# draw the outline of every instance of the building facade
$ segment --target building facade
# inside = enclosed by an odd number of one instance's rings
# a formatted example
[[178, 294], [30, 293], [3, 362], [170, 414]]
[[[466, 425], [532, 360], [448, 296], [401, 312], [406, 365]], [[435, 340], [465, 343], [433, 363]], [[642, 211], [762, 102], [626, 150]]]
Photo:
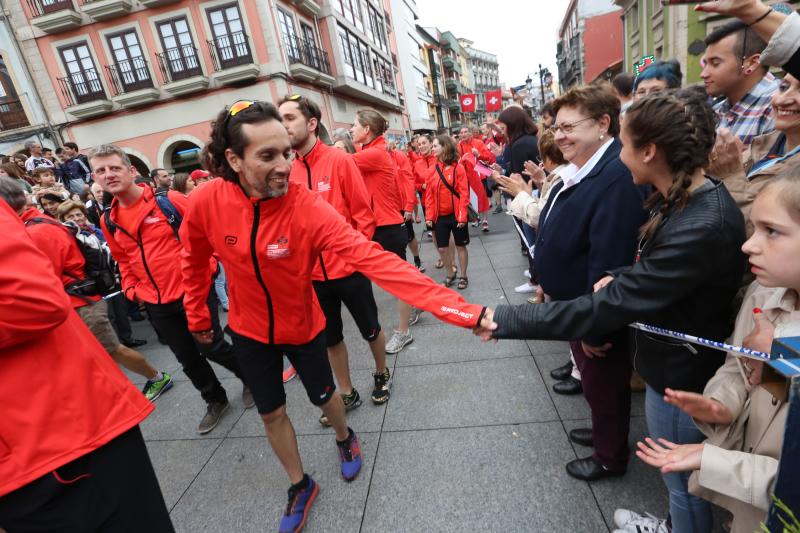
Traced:
[[178, 1], [174, 0], [24, 0], [7, 0], [7, 7], [21, 49], [37, 49], [43, 61], [41, 88], [43, 102], [53, 124], [62, 134], [63, 140], [73, 140], [84, 150], [105, 142], [115, 142], [129, 153], [140, 171], [160, 167], [183, 172], [199, 166], [199, 152], [209, 136], [210, 122], [222, 108], [240, 99], [257, 99], [275, 102], [287, 94], [303, 94], [319, 104], [323, 112], [322, 138], [333, 128], [350, 126], [358, 108], [369, 106], [381, 111], [389, 121], [389, 136], [403, 136], [409, 125], [404, 117], [403, 85], [400, 77], [389, 0], [270, 0], [258, 3], [241, 0]]
[[429, 110], [429, 115], [435, 119], [436, 130], [449, 129], [450, 125], [449, 109], [448, 109], [440, 40], [440, 32], [434, 27], [424, 27], [417, 25], [417, 34], [424, 47], [424, 61], [428, 70], [428, 88], [432, 95], [432, 100]]
[[443, 76], [446, 92], [446, 100], [449, 113], [449, 120], [451, 128], [459, 128], [466, 119], [461, 111], [460, 98], [462, 94], [470, 92], [463, 81], [465, 67], [462, 48], [458, 40], [452, 32], [446, 31], [440, 34], [440, 41], [443, 69]]
[[500, 89], [499, 76], [499, 63], [495, 54], [474, 48], [471, 41], [464, 39], [459, 39], [465, 52], [468, 78], [467, 85], [477, 96], [477, 111], [474, 116], [470, 116], [471, 122], [478, 125], [486, 122], [487, 115], [485, 111], [485, 92]]
[[[559, 41], [557, 45], [557, 59], [559, 83], [562, 90], [593, 81], [599, 77], [608, 77], [621, 70], [623, 51], [623, 33], [620, 9], [610, 0], [571, 0], [559, 29]], [[660, 0], [647, 0], [656, 2], [660, 4]]]

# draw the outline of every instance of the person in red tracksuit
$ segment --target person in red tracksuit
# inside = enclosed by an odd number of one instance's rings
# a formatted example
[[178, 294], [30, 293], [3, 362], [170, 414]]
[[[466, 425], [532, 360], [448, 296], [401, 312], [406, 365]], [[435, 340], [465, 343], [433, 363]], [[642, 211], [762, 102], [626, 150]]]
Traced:
[[462, 127], [459, 132], [459, 136], [458, 151], [461, 158], [461, 162], [465, 169], [470, 188], [475, 192], [477, 199], [477, 210], [481, 217], [480, 223], [482, 227], [482, 232], [489, 232], [489, 227], [487, 216], [490, 206], [485, 184], [475, 170], [478, 161], [483, 161], [488, 167], [496, 163], [496, 158], [488, 149], [481, 139], [474, 136], [468, 127]]
[[193, 193], [180, 231], [186, 308], [191, 330], [201, 342], [212, 339], [211, 322], [205, 302], [207, 260], [215, 253], [226, 266], [231, 296], [229, 329], [234, 345], [234, 351], [252, 391], [270, 443], [290, 478], [289, 498], [281, 523], [280, 532], [298, 532], [303, 526], [319, 487], [303, 469], [292, 424], [286, 413], [285, 394], [281, 380], [283, 353], [290, 358], [312, 403], [320, 407], [335, 430], [342, 477], [349, 481], [358, 476], [362, 463], [360, 444], [355, 434], [347, 425], [344, 406], [336, 391], [324, 344], [325, 317], [312, 288], [312, 275], [322, 252], [331, 252], [393, 294], [401, 296], [452, 325], [471, 328], [479, 323], [486, 308], [469, 304], [457, 294], [437, 284], [357, 230], [328, 202], [305, 185], [290, 180], [292, 152], [291, 141], [276, 107], [266, 102], [238, 101], [219, 114], [213, 126], [210, 143], [205, 148], [205, 166], [221, 179], [213, 180]]
[[[390, 397], [390, 372], [386, 366], [385, 337], [378, 319], [378, 312], [370, 281], [335, 254], [323, 251], [312, 273], [313, 286], [326, 320], [325, 332], [329, 360], [340, 389], [345, 408], [349, 411], [361, 405], [360, 395], [353, 386], [349, 370], [349, 359], [347, 347], [344, 341], [341, 308], [343, 303], [352, 315], [363, 338], [368, 342], [375, 361], [374, 386], [371, 397], [374, 404], [384, 404]], [[369, 197], [360, 172], [351, 156], [341, 150], [327, 146], [317, 136], [322, 111], [312, 100], [299, 95], [290, 95], [280, 102], [279, 111], [295, 153], [290, 179], [318, 193], [340, 213], [348, 223], [367, 238], [372, 238], [375, 227], [375, 217], [369, 204]], [[319, 421], [324, 425], [330, 425], [324, 413]]]
[[[206, 434], [215, 428], [229, 407], [227, 394], [207, 359], [218, 363], [241, 379], [242, 374], [233, 355], [231, 346], [224, 338], [218, 315], [218, 300], [213, 287], [212, 274], [216, 269], [216, 261], [212, 260], [203, 273], [207, 278], [207, 290], [205, 295], [214, 323], [214, 341], [209, 345], [197, 345], [189, 331], [183, 302], [184, 292], [180, 271], [175, 267], [182, 248], [173, 226], [157, 203], [152, 188], [136, 185], [134, 177], [136, 171], [125, 152], [115, 145], [99, 145], [89, 155], [94, 180], [106, 191], [114, 196], [110, 211], [101, 218], [101, 226], [113, 256], [118, 262], [125, 296], [130, 300], [144, 303], [154, 327], [165, 341], [180, 363], [185, 373], [206, 403], [206, 411], [197, 428], [198, 434]], [[186, 210], [188, 197], [170, 190], [168, 199], [181, 216]], [[242, 399], [245, 408], [254, 406], [251, 395], [245, 384]]]
[[426, 197], [426, 225], [434, 230], [439, 253], [445, 265], [446, 277], [442, 285], [449, 287], [456, 279], [457, 275], [452, 257], [448, 252], [448, 245], [452, 234], [461, 267], [461, 275], [458, 279], [458, 289], [466, 289], [468, 285], [468, 275], [467, 277], [469, 233], [467, 226], [467, 207], [469, 203], [469, 186], [465, 171], [459, 160], [456, 146], [450, 135], [438, 135], [433, 142], [433, 151], [437, 158], [437, 163], [433, 171], [428, 177], [428, 193]]
[[[386, 119], [375, 110], [367, 108], [359, 110], [356, 114], [351, 132], [354, 142], [360, 144], [362, 148], [353, 157], [361, 172], [372, 202], [372, 206], [376, 216], [377, 225], [373, 239], [386, 250], [394, 253], [405, 261], [406, 255], [405, 251], [408, 240], [408, 233], [403, 223], [413, 216], [413, 201], [406, 200], [407, 180], [402, 178], [396, 164], [387, 151], [387, 144], [383, 134], [388, 126]], [[388, 354], [397, 354], [413, 341], [409, 323], [418, 321], [419, 314], [414, 312], [412, 321], [412, 307], [398, 298], [398, 325], [385, 347]]]
[[419, 245], [416, 239], [413, 223], [413, 213], [417, 208], [417, 201], [414, 172], [412, 165], [407, 155], [402, 151], [397, 149], [394, 141], [387, 144], [390, 155], [396, 163], [399, 174], [403, 181], [404, 191], [404, 196], [406, 203], [404, 210], [405, 223], [407, 234], [407, 246], [411, 251], [415, 265], [421, 272], [425, 272], [425, 266], [421, 261], [419, 254]]
[[31, 240], [16, 212], [25, 208], [24, 194], [19, 201], [0, 189], [0, 285], [3, 299], [0, 308], [0, 403], [0, 444], [0, 530], [33, 532], [74, 531], [87, 532], [124, 531], [175, 532], [138, 425], [155, 409], [121, 372], [76, 313], [50, 261]]

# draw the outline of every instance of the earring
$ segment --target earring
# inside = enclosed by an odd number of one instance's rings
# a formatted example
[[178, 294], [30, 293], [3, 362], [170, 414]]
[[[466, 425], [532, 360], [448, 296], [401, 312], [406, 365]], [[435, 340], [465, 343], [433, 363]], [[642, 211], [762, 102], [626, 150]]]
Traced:
[[603, 140], [604, 139], [604, 135], [602, 134], [599, 135], [599, 140]]

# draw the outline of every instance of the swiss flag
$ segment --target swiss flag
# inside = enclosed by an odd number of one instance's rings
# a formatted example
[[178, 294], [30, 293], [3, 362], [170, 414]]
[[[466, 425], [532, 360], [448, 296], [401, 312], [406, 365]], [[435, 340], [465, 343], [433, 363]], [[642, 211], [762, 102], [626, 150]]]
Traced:
[[488, 112], [496, 111], [500, 111], [502, 106], [502, 99], [501, 90], [497, 88], [497, 90], [485, 92], [484, 94], [485, 98], [485, 111]]
[[460, 97], [461, 108], [462, 112], [476, 112], [476, 94], [462, 94]]

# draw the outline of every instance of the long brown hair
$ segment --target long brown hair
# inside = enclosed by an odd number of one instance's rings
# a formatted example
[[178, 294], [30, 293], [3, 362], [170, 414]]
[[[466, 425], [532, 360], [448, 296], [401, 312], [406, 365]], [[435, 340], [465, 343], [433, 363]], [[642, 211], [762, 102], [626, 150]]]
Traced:
[[0, 168], [6, 172], [9, 176], [15, 179], [21, 179], [32, 185], [36, 185], [34, 181], [31, 177], [24, 173], [16, 163], [10, 161], [5, 163], [0, 164]]
[[516, 106], [512, 106], [507, 108], [498, 116], [497, 121], [505, 124], [509, 143], [513, 144], [516, 140], [524, 135], [536, 135], [538, 131], [536, 124], [524, 109]]
[[357, 119], [362, 126], [368, 126], [370, 130], [370, 133], [377, 137], [383, 134], [388, 128], [388, 121], [378, 112], [371, 108], [363, 108], [356, 112]]
[[446, 165], [452, 165], [457, 163], [459, 159], [459, 154], [458, 149], [454, 141], [450, 135], [440, 134], [435, 137], [435, 140], [437, 140], [442, 148], [442, 151], [438, 159]]
[[644, 204], [653, 214], [648, 222], [641, 227], [640, 236], [645, 239], [651, 236], [670, 212], [682, 210], [689, 201], [692, 176], [696, 170], [708, 165], [710, 153], [716, 138], [714, 114], [704, 95], [693, 89], [683, 89], [657, 93], [634, 102], [625, 114], [624, 127], [632, 139], [634, 147], [640, 148], [652, 142], [662, 154], [673, 175], [673, 181], [665, 199], [657, 190]]

